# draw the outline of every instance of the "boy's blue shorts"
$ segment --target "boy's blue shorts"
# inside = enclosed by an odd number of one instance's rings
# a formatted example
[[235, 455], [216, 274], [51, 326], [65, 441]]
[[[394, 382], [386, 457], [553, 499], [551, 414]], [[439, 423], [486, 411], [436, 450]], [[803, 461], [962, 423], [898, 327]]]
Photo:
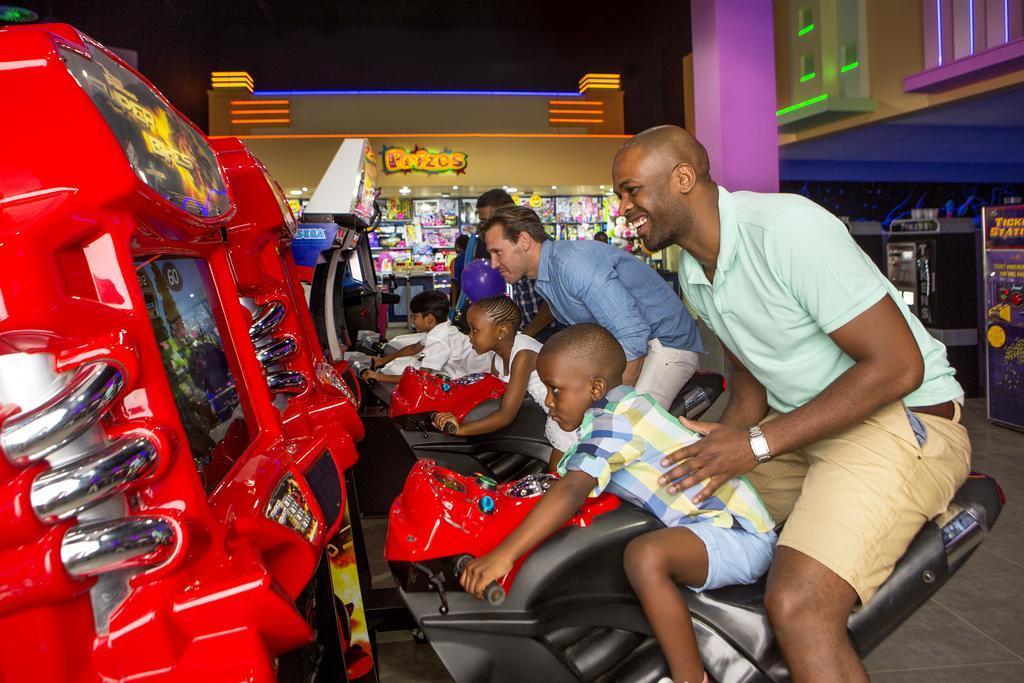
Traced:
[[696, 523], [676, 527], [689, 529], [704, 542], [708, 555], [708, 573], [706, 582], [700, 587], [690, 586], [696, 593], [725, 586], [754, 583], [768, 571], [773, 558], [777, 537], [775, 531], [764, 533], [753, 533], [742, 529], [717, 527], [709, 523]]

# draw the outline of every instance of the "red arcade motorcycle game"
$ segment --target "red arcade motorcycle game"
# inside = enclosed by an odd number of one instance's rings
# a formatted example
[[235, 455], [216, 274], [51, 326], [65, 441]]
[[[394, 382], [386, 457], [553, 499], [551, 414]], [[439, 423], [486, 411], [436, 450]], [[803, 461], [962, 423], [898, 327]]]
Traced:
[[355, 398], [320, 352], [288, 247], [295, 221], [262, 166], [235, 140], [219, 140], [215, 148], [146, 81], [103, 48], [65, 24], [0, 29], [0, 123], [8, 134], [0, 159], [0, 628], [0, 681], [343, 679], [373, 665], [364, 649], [340, 663], [328, 644], [339, 624], [323, 557], [325, 545], [344, 519], [344, 471], [356, 461], [353, 439], [363, 438]]

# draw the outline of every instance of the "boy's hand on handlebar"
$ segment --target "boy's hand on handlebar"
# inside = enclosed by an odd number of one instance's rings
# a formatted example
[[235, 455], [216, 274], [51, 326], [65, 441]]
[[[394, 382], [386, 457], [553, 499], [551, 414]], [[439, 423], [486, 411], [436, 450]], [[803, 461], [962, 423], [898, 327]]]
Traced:
[[454, 425], [455, 429], [453, 434], [458, 435], [460, 426], [459, 422], [451, 412], [439, 412], [434, 414], [433, 419], [433, 425], [440, 431], [444, 432], [447, 424]]
[[705, 480], [710, 480], [693, 498], [693, 504], [699, 504], [708, 498], [723, 484], [733, 477], [741, 475], [753, 469], [757, 464], [750, 446], [748, 432], [725, 424], [695, 421], [679, 418], [682, 425], [704, 436], [699, 441], [669, 454], [662, 459], [661, 465], [666, 467], [676, 463], [680, 463], [665, 473], [659, 480], [660, 485], [668, 485], [667, 491], [672, 494], [679, 493]]
[[492, 552], [472, 560], [468, 563], [459, 578], [461, 584], [464, 590], [479, 599], [483, 599], [485, 590], [489, 584], [502, 578], [511, 571], [514, 561], [496, 552]]
[[380, 374], [374, 370], [367, 370], [362, 373], [362, 378], [365, 380], [369, 380], [380, 381]]
[[371, 368], [376, 369], [385, 365], [389, 362], [389, 359], [378, 357], [371, 357]]

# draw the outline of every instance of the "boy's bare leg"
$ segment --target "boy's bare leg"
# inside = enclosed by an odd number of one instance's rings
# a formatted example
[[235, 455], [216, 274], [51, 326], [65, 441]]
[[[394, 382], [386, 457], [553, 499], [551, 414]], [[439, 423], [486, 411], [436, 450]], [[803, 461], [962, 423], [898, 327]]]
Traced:
[[668, 663], [674, 683], [702, 683], [704, 672], [689, 610], [676, 584], [700, 586], [706, 582], [708, 570], [708, 554], [703, 541], [685, 527], [675, 527], [647, 533], [632, 540], [626, 547], [624, 558], [625, 571], [640, 601]]

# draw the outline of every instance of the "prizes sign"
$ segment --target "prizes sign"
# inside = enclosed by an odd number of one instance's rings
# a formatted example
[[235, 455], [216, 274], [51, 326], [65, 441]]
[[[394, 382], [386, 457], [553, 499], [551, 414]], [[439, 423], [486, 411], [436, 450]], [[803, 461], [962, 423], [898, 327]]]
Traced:
[[467, 157], [466, 153], [447, 150], [436, 152], [416, 146], [411, 151], [398, 147], [383, 147], [381, 156], [384, 160], [384, 169], [386, 173], [406, 173], [417, 172], [430, 174], [447, 173], [463, 174], [467, 166]]

